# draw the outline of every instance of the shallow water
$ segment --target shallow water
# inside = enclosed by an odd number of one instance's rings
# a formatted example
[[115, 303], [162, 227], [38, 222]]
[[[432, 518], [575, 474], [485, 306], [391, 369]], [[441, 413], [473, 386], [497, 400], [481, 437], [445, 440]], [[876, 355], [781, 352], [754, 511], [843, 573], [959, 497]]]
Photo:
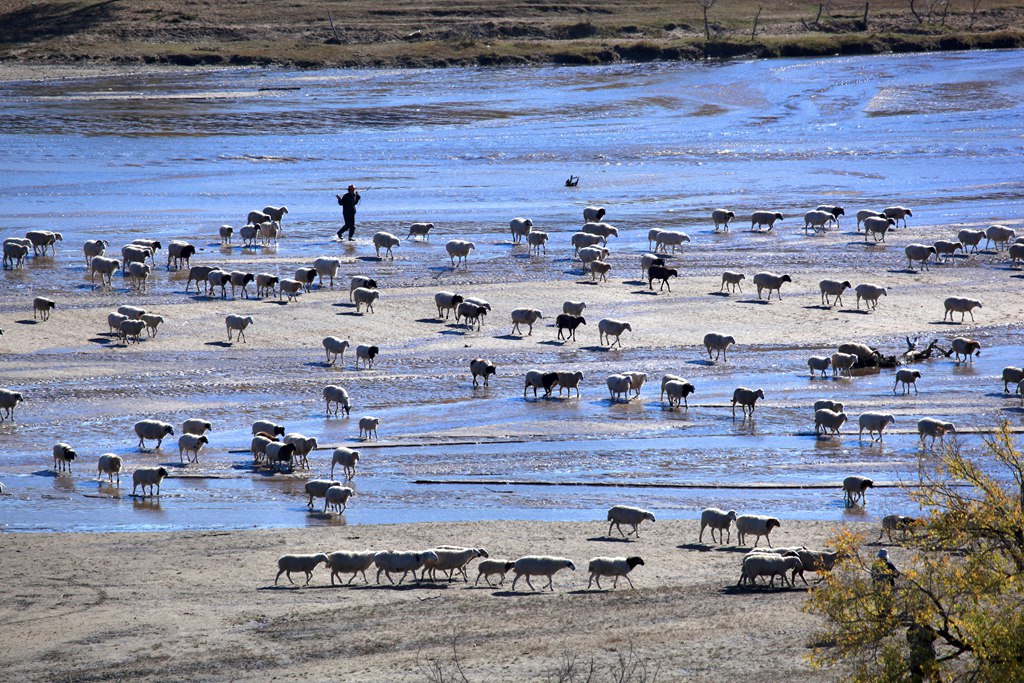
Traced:
[[[187, 238], [201, 247], [200, 257], [287, 273], [320, 253], [366, 254], [366, 236], [384, 228], [404, 237], [409, 221], [433, 220], [437, 235], [430, 244], [403, 243], [395, 263], [360, 262], [392, 286], [454, 282], [442, 250], [448, 235], [476, 240], [472, 282], [579, 277], [568, 255], [554, 253], [545, 260], [509, 253], [507, 218], [524, 213], [551, 234], [574, 232], [586, 203], [608, 204], [622, 230], [615, 254], [642, 253], [651, 227], [682, 229], [728, 248], [731, 266], [755, 267], [770, 248], [774, 265], [806, 261], [808, 249], [826, 259], [849, 259], [848, 235], [808, 242], [797, 230], [712, 237], [705, 217], [722, 204], [742, 215], [770, 206], [792, 216], [830, 198], [848, 206], [913, 205], [915, 228], [1011, 221], [1022, 215], [1024, 52], [1009, 51], [700, 64], [631, 65], [582, 68], [287, 72], [252, 71], [0, 84], [0, 189], [4, 237], [36, 228], [62, 231], [65, 241], [55, 258], [35, 259], [27, 271], [0, 274], [0, 310], [9, 320], [26, 292], [61, 291], [72, 272], [78, 287], [87, 287], [79, 245], [84, 239], [111, 238], [113, 249], [135, 237]], [[602, 387], [592, 383], [578, 400], [524, 400], [515, 390], [436, 386], [451, 360], [414, 356], [401, 377], [403, 399], [384, 394], [365, 407], [389, 424], [387, 438], [397, 442], [464, 441], [476, 436], [523, 438], [525, 443], [365, 449], [354, 502], [343, 518], [305, 512], [301, 480], [252, 474], [238, 449], [248, 446], [248, 422], [270, 412], [290, 428], [335, 446], [351, 433], [350, 421], [324, 418], [317, 391], [323, 375], [317, 363], [252, 387], [235, 380], [239, 366], [255, 376], [264, 363], [295, 363], [286, 353], [219, 363], [197, 353], [159, 359], [150, 366], [61, 386], [60, 399], [20, 412], [17, 426], [0, 425], [0, 478], [11, 493], [0, 498], [0, 528], [11, 530], [163, 529], [482, 519], [601, 519], [610, 500], [652, 507], [662, 516], [687, 518], [708, 504], [793, 518], [850, 518], [837, 489], [590, 488], [573, 483], [825, 485], [855, 471], [885, 483], [912, 479], [931, 459], [910, 432], [923, 413], [955, 419], [960, 429], [989, 428], [999, 416], [1020, 422], [1017, 400], [1000, 400], [998, 375], [1007, 358], [1020, 358], [1019, 330], [1010, 330], [969, 369], [945, 360], [929, 363], [925, 398], [892, 399], [891, 372], [849, 380], [809, 380], [785, 349], [764, 349], [759, 368], [710, 365], [684, 354], [677, 361], [700, 389], [689, 411], [667, 412], [654, 397], [665, 359], [641, 349], [625, 349], [619, 360], [652, 376], [641, 402], [610, 404]], [[71, 431], [93, 451], [122, 453], [134, 464], [177, 463], [172, 450], [140, 456], [129, 435], [140, 395], [152, 413], [174, 423], [200, 413], [217, 425], [212, 446], [188, 472], [219, 478], [173, 478], [160, 502], [137, 500], [97, 484], [85, 460], [72, 477], [50, 475], [45, 445]], [[882, 445], [858, 444], [853, 426], [839, 439], [814, 438], [808, 404], [829, 395], [842, 395], [851, 415], [896, 404], [897, 423]], [[286, 237], [275, 250], [220, 248], [215, 237], [219, 224], [241, 225], [248, 210], [287, 204]], [[71, 341], [63, 353], [13, 358], [0, 369], [0, 385], [52, 390], [46, 364], [90, 362]], [[359, 243], [354, 247], [332, 242], [340, 214], [333, 195], [350, 182], [365, 188], [359, 214]], [[727, 405], [733, 388], [754, 375], [773, 405], [750, 421], [734, 420]], [[868, 516], [911, 510], [904, 494], [892, 487], [872, 490]], [[958, 390], [991, 394], [991, 409], [964, 416], [955, 399]], [[152, 286], [151, 302], [180, 302], [181, 278], [161, 276]], [[721, 270], [723, 251], [713, 249], [686, 256], [694, 274]], [[608, 363], [593, 353], [572, 358], [590, 377], [602, 377]], [[867, 248], [852, 265], [878, 266], [884, 252]], [[535, 350], [529, 362], [554, 362], [564, 351]], [[345, 379], [350, 390], [373, 387], [373, 376]], [[553, 482], [558, 486], [508, 486], [506, 480]], [[417, 479], [490, 483], [419, 485]], [[595, 414], [615, 435], [593, 433]], [[580, 188], [562, 186], [569, 173], [581, 176]], [[327, 474], [319, 451], [312, 474]]]

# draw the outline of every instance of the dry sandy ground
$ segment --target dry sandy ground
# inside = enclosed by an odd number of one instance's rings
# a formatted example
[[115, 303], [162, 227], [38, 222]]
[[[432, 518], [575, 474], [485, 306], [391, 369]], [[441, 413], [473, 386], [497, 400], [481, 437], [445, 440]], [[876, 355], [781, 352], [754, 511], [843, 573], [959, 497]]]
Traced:
[[[385, 680], [427, 681], [434, 663], [452, 675], [452, 637], [468, 681], [555, 680], [573, 658], [581, 668], [597, 663], [597, 681], [612, 680], [620, 654], [639, 665], [630, 681], [835, 681], [837, 671], [812, 672], [805, 658], [816, 619], [801, 612], [806, 590], [797, 579], [797, 590], [734, 589], [744, 548], [698, 546], [696, 522], [661, 522], [645, 525], [637, 542], [605, 537], [604, 522], [585, 523], [504, 522], [148, 534], [19, 534], [0, 537], [7, 586], [0, 607], [0, 666], [7, 680], [68, 681], [121, 680]], [[319, 568], [310, 586], [272, 585], [279, 554], [347, 549], [421, 548], [448, 543], [485, 547], [496, 558], [544, 552], [572, 558], [579, 570], [555, 575], [555, 592], [510, 591], [511, 575], [500, 589], [459, 583], [392, 586], [363, 585], [330, 587], [328, 571]], [[639, 554], [647, 563], [632, 572], [636, 589], [587, 590], [586, 562], [593, 556]], [[787, 522], [773, 534], [774, 544], [822, 547], [832, 525], [820, 522]]]

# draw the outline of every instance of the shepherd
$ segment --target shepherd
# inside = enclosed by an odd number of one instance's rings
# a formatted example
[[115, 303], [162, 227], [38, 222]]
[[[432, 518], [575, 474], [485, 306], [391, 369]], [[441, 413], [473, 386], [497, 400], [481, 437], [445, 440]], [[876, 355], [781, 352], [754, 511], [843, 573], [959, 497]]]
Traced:
[[348, 231], [348, 241], [354, 240], [356, 206], [361, 198], [354, 185], [349, 185], [345, 195], [336, 195], [337, 200], [343, 211], [344, 225], [337, 233], [339, 240], [343, 239], [343, 235], [346, 230]]

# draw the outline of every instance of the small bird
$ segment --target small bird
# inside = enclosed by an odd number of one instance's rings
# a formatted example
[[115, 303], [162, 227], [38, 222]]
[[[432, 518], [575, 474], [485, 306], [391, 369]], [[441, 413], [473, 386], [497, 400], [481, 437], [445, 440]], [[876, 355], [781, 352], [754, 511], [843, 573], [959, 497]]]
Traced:
[[877, 553], [877, 558], [872, 567], [872, 581], [876, 586], [883, 582], [888, 583], [890, 587], [895, 587], [895, 580], [900, 574], [899, 570], [889, 559], [889, 555], [888, 550], [882, 549]]

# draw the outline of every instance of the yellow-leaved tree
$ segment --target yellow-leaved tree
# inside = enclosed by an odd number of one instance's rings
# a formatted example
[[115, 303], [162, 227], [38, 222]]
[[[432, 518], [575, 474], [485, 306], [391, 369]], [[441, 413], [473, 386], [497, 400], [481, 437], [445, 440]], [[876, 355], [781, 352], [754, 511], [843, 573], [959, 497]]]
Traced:
[[841, 663], [852, 668], [854, 681], [1024, 681], [1024, 460], [1005, 422], [985, 441], [982, 452], [970, 457], [956, 439], [942, 447], [935, 472], [922, 474], [919, 484], [905, 488], [925, 513], [905, 542], [912, 552], [899, 568], [900, 576], [890, 583], [861, 535], [842, 530], [831, 540], [845, 556], [819, 589], [812, 592], [804, 609], [825, 616], [825, 627], [818, 633], [811, 658], [816, 667]]

